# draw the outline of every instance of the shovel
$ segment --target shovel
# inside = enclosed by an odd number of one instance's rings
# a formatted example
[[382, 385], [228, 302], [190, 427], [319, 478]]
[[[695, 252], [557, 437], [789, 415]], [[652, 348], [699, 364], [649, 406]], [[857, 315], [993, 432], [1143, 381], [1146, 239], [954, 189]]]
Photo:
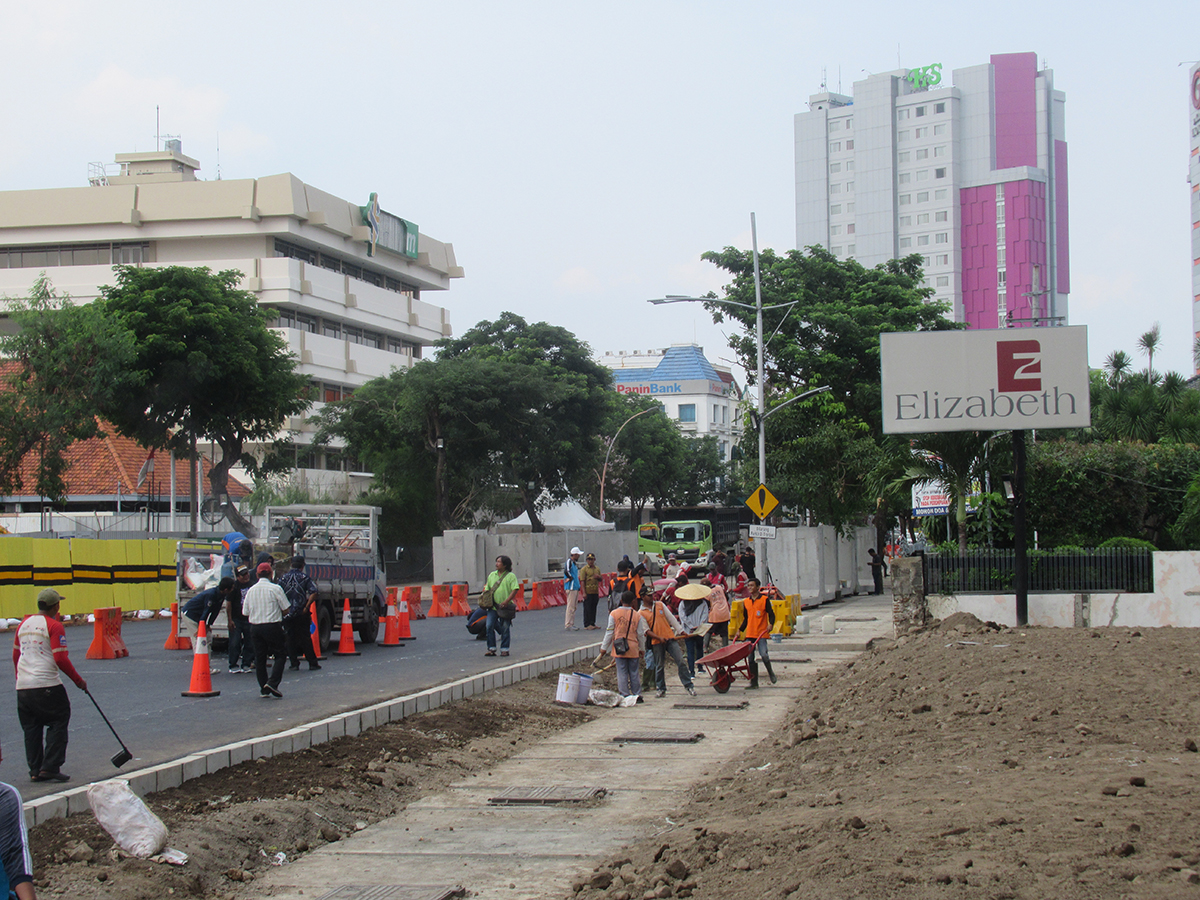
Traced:
[[111, 762], [115, 767], [119, 768], [132, 759], [133, 755], [124, 744], [90, 692], [85, 689], [85, 692], [94, 705], [120, 745], [122, 749], [111, 758]]

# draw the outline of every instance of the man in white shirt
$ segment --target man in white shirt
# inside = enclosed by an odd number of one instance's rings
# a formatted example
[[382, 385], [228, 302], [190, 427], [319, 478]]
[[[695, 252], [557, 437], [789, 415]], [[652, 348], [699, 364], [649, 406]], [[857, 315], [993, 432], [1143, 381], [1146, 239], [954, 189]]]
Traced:
[[[250, 624], [251, 638], [254, 645], [256, 672], [262, 696], [283, 698], [279, 688], [282, 679], [286, 657], [286, 639], [282, 621], [283, 613], [289, 609], [290, 603], [284, 590], [273, 581], [274, 570], [272, 562], [262, 562], [257, 569], [258, 581], [248, 590], [242, 604], [243, 611]], [[269, 654], [274, 656], [271, 673], [268, 679], [266, 659]]]

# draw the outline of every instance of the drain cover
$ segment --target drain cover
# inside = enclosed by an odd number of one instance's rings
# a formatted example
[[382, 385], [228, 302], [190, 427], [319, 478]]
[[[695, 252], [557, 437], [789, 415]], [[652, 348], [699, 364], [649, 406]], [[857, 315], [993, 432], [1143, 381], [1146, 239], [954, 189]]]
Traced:
[[322, 895], [318, 900], [446, 900], [450, 898], [462, 896], [465, 892], [463, 887], [458, 885], [442, 886], [376, 885], [371, 886], [353, 885], [344, 885]]
[[489, 798], [488, 803], [503, 805], [546, 805], [584, 802], [603, 796], [607, 791], [601, 787], [552, 786], [516, 786], [507, 788], [497, 795]]
[[877, 621], [877, 617], [849, 617], [837, 616], [836, 619], [840, 622], [870, 622]]
[[749, 705], [748, 701], [732, 702], [715, 702], [699, 702], [677, 703], [673, 705], [673, 709], [694, 709], [717, 710], [738, 710], [747, 708]]
[[612, 742], [694, 743], [705, 737], [702, 732], [678, 732], [654, 730], [627, 732], [612, 738]]

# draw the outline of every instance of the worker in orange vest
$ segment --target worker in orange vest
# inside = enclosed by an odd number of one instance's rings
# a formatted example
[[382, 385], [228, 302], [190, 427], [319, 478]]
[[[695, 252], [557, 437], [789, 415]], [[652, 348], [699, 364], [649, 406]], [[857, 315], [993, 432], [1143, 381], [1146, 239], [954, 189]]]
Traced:
[[[746, 584], [751, 594], [743, 601], [744, 617], [737, 636], [738, 640], [746, 639], [754, 641], [756, 651], [763, 661], [772, 684], [778, 681], [770, 663], [768, 650], [769, 638], [775, 622], [775, 616], [771, 601], [776, 594], [779, 600], [784, 596], [775, 587], [770, 587], [767, 594], [761, 593], [761, 585], [757, 579], [749, 579]], [[750, 683], [747, 689], [758, 689], [758, 668], [752, 652], [748, 658], [748, 666], [750, 673]]]

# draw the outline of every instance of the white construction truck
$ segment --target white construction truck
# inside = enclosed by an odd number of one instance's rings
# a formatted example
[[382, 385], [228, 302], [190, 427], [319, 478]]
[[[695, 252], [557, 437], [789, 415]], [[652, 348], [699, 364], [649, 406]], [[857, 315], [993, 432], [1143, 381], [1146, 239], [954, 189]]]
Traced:
[[[378, 536], [380, 509], [372, 506], [304, 504], [266, 508], [267, 543], [256, 548], [246, 539], [232, 548], [219, 541], [184, 540], [177, 543], [177, 597], [180, 607], [198, 591], [215, 585], [223, 574], [232, 574], [233, 566], [244, 558], [252, 567], [261, 553], [269, 553], [281, 575], [291, 557], [298, 554], [306, 558], [305, 570], [318, 587], [317, 624], [322, 651], [328, 647], [333, 629], [340, 626], [345, 599], [349, 599], [352, 621], [361, 643], [373, 643], [377, 638], [380, 616], [384, 614], [386, 581]], [[214, 645], [228, 640], [228, 621], [223, 611], [212, 628]]]

